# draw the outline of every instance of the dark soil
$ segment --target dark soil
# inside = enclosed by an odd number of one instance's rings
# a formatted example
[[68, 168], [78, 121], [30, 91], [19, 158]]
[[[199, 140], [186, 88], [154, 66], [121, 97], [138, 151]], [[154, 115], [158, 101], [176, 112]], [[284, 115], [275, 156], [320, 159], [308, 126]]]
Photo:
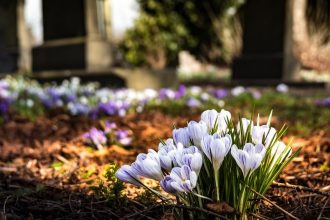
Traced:
[[[32, 122], [22, 118], [13, 117], [0, 127], [0, 219], [116, 219], [120, 218], [143, 219], [169, 219], [173, 218], [170, 207], [154, 207], [150, 204], [132, 200], [136, 194], [129, 189], [128, 198], [107, 199], [96, 197], [91, 191], [89, 186], [101, 179], [105, 166], [110, 163], [116, 163], [120, 164], [132, 162], [137, 154], [158, 146], [159, 138], [169, 138], [173, 125], [178, 127], [186, 125], [187, 120], [198, 119], [198, 114], [189, 114], [184, 117], [169, 116], [157, 111], [153, 111], [140, 114], [130, 114], [123, 118], [113, 117], [107, 119], [116, 122], [119, 127], [129, 129], [133, 132], [135, 138], [131, 147], [126, 149], [116, 146], [111, 146], [103, 151], [90, 151], [83, 143], [81, 136], [93, 126], [99, 126], [99, 122], [81, 117], [70, 117], [64, 114], [58, 114], [51, 117], [41, 117]], [[266, 197], [299, 219], [330, 219], [330, 172], [329, 168], [330, 154], [330, 144], [329, 131], [317, 130], [312, 133], [308, 139], [294, 137], [294, 148], [303, 147], [300, 154], [280, 176], [277, 182], [286, 183], [307, 187], [302, 191], [296, 187], [273, 186], [268, 192]], [[264, 219], [290, 219], [287, 215], [266, 201], [262, 201], [259, 212], [255, 214]], [[82, 173], [89, 170], [93, 170], [92, 174], [85, 177]], [[292, 137], [288, 135], [285, 139], [287, 140]]]

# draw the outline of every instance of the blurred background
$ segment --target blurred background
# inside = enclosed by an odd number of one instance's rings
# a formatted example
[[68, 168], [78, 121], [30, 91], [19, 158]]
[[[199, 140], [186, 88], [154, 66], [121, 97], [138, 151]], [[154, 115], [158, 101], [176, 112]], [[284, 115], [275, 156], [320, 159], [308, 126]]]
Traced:
[[[60, 80], [69, 76], [79, 76], [88, 80], [97, 80], [109, 85], [115, 84], [140, 89], [150, 87], [157, 88], [176, 85], [180, 82], [194, 83], [271, 85], [283, 82], [294, 84], [310, 82], [312, 86], [317, 82], [330, 82], [330, 4], [328, 0], [281, 0], [277, 1], [263, 0], [184, 1], [128, 0], [56, 0], [0, 0], [0, 72], [2, 76], [9, 74], [24, 74], [40, 80]], [[141, 77], [147, 80], [135, 80]]]

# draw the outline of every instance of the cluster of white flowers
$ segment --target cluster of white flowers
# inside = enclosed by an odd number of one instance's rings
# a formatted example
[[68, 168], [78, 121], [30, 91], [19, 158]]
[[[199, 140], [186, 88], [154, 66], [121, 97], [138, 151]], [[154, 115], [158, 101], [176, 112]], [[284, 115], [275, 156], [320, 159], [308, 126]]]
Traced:
[[[206, 165], [206, 159], [212, 164], [215, 175], [217, 174], [226, 157], [232, 157], [241, 171], [242, 177], [245, 179], [255, 171], [259, 167], [263, 160], [269, 146], [272, 146], [271, 153], [273, 159], [269, 162], [274, 164], [291, 153], [291, 149], [282, 142], [276, 140], [277, 131], [268, 125], [253, 125], [252, 121], [245, 118], [241, 119], [237, 126], [236, 133], [233, 131], [235, 127], [229, 125], [231, 121], [231, 113], [225, 110], [218, 112], [215, 110], [207, 110], [202, 113], [200, 122], [193, 121], [189, 122], [187, 127], [173, 129], [173, 137], [161, 142], [158, 147], [158, 152], [151, 150], [146, 154], [142, 153], [138, 155], [136, 160], [131, 166], [125, 165], [117, 171], [116, 176], [121, 180], [139, 186], [143, 185], [139, 177], [144, 177], [160, 181], [160, 185], [166, 192], [174, 194], [182, 192], [189, 192], [193, 191], [197, 184], [202, 167]], [[232, 142], [239, 133], [248, 134], [251, 138], [251, 142], [242, 143], [242, 146], [238, 146]], [[243, 131], [239, 132], [242, 127]]]

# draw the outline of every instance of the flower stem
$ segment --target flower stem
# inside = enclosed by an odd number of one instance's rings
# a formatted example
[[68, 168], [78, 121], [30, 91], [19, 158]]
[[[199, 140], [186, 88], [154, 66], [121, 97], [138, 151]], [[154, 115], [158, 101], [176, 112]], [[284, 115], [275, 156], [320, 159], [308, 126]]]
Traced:
[[[198, 201], [200, 208], [203, 208], [203, 203], [201, 198], [199, 197], [198, 196]], [[198, 194], [201, 194], [200, 186], [198, 184], [197, 186], [197, 190]]]
[[219, 184], [219, 174], [218, 169], [214, 169], [215, 180], [216, 190], [216, 199], [219, 203], [220, 199], [220, 195]]

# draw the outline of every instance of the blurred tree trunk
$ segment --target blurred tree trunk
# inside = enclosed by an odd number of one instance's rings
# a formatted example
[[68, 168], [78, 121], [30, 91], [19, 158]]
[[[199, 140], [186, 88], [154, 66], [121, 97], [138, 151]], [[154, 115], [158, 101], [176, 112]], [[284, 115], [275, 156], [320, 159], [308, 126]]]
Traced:
[[[309, 8], [308, 0], [294, 0], [293, 23], [294, 50], [295, 54], [302, 64], [302, 65], [306, 67], [323, 71], [325, 70], [330, 71], [330, 63], [329, 59], [330, 53], [330, 43], [324, 44], [323, 38], [322, 31], [316, 31], [312, 33], [308, 30], [310, 25], [309, 20], [307, 16], [308, 6]], [[322, 28], [322, 25], [319, 26]]]

